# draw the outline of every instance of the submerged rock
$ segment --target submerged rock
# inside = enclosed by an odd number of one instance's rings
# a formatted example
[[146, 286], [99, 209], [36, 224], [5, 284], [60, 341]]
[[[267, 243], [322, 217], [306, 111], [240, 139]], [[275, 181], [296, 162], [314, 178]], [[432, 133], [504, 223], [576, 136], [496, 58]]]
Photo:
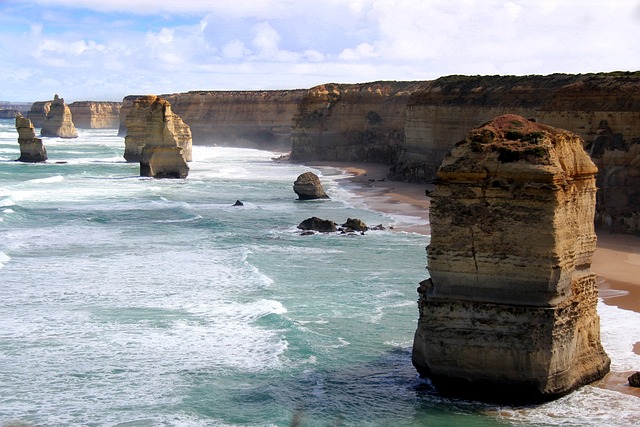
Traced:
[[188, 176], [189, 168], [186, 162], [191, 160], [191, 141], [189, 127], [171, 112], [170, 104], [161, 98], [153, 95], [148, 95], [135, 100], [131, 109], [127, 116], [127, 123], [128, 133], [125, 139], [125, 158], [129, 161], [139, 160], [141, 176], [160, 178], [184, 178]]
[[29, 119], [24, 117], [19, 112], [15, 119], [15, 126], [18, 132], [18, 142], [20, 146], [20, 152], [21, 154], [18, 161], [35, 163], [36, 162], [43, 162], [47, 160], [47, 154], [46, 149], [40, 138], [36, 138], [35, 130], [33, 125]]
[[328, 199], [330, 197], [327, 196], [317, 175], [311, 172], [306, 172], [298, 176], [292, 188], [300, 200]]
[[594, 218], [597, 169], [583, 149], [581, 138], [569, 132], [534, 123], [516, 115], [504, 115], [475, 129], [447, 155], [439, 168], [435, 191], [431, 195], [430, 217], [432, 236], [428, 251], [428, 269], [432, 279], [422, 282], [419, 291], [419, 321], [414, 340], [412, 360], [420, 375], [430, 378], [439, 391], [446, 394], [483, 400], [525, 402], [550, 400], [603, 377], [609, 370], [610, 361], [600, 342], [599, 318], [596, 311], [597, 297], [596, 276], [590, 270], [591, 258], [595, 248]]
[[73, 122], [70, 108], [65, 104], [64, 99], [55, 94], [54, 99], [50, 104], [46, 117], [42, 125], [41, 132], [41, 136], [48, 137], [73, 138], [77, 138], [78, 134]]

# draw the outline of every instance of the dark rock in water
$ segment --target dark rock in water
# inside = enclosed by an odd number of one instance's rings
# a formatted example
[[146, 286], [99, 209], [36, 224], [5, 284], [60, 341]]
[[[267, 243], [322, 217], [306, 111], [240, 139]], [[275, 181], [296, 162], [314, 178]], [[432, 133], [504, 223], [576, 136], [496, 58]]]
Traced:
[[306, 230], [308, 231], [304, 231], [299, 234], [302, 236], [314, 235], [315, 233], [315, 232], [311, 230]]
[[316, 217], [312, 217], [305, 220], [298, 225], [298, 228], [302, 230], [313, 230], [321, 232], [333, 232], [337, 231], [336, 223], [332, 221], [328, 220], [324, 220]]
[[361, 220], [360, 219], [356, 219], [348, 218], [347, 221], [341, 226], [354, 231], [359, 231], [363, 232], [368, 230], [369, 229], [367, 225]]
[[15, 119], [15, 126], [18, 132], [18, 142], [20, 146], [20, 157], [17, 161], [30, 163], [43, 162], [47, 160], [47, 154], [46, 149], [41, 139], [35, 137], [35, 129], [30, 119], [23, 117], [19, 112]]
[[294, 191], [298, 196], [300, 200], [328, 199], [329, 198], [324, 191], [319, 179], [318, 176], [311, 172], [305, 172], [298, 177], [294, 183], [293, 188]]
[[240, 200], [236, 200], [236, 202], [231, 206], [244, 206], [244, 205]]
[[638, 371], [628, 377], [629, 385], [633, 387], [640, 387], [640, 371]]

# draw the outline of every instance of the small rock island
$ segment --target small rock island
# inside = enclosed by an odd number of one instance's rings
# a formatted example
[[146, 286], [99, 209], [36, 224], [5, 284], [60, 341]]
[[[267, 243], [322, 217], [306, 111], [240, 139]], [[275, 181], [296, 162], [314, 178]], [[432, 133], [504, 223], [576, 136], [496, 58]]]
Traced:
[[530, 403], [551, 400], [601, 378], [609, 371], [610, 361], [601, 344], [599, 318], [596, 310], [597, 298], [596, 275], [589, 270], [596, 243], [594, 222], [597, 169], [583, 148], [580, 137], [567, 131], [539, 124], [516, 115], [504, 115], [473, 129], [444, 159], [438, 171], [430, 209], [432, 236], [427, 252], [430, 279], [421, 282], [419, 292], [419, 320], [414, 340], [412, 360], [420, 375], [429, 378], [442, 394], [488, 401]]
[[46, 149], [41, 139], [36, 137], [35, 129], [30, 119], [24, 117], [19, 112], [15, 119], [15, 126], [18, 133], [18, 141], [20, 148], [20, 156], [17, 160], [21, 162], [37, 163], [46, 161], [48, 157], [47, 154]]

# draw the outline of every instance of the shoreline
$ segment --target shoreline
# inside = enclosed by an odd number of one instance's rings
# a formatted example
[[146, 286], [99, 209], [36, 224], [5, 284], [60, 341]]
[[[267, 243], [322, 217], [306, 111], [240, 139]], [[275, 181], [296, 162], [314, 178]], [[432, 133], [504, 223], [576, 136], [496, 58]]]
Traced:
[[[394, 230], [413, 232], [430, 236], [429, 217], [429, 199], [424, 191], [435, 189], [433, 184], [421, 184], [393, 181], [386, 179], [389, 169], [388, 165], [350, 162], [326, 162], [310, 162], [304, 164], [311, 167], [331, 167], [343, 170], [346, 174], [347, 186], [357, 196], [362, 198], [363, 204], [376, 212], [413, 216], [424, 220], [424, 225], [394, 227]], [[591, 269], [597, 276], [598, 293], [604, 304], [640, 313], [640, 237], [630, 235], [612, 234], [605, 230], [596, 229], [597, 239], [596, 249], [592, 258]], [[636, 371], [620, 372], [612, 371], [601, 380], [593, 384], [596, 386], [640, 397], [640, 388], [629, 387], [626, 378]], [[640, 336], [629, 351], [640, 356]]]

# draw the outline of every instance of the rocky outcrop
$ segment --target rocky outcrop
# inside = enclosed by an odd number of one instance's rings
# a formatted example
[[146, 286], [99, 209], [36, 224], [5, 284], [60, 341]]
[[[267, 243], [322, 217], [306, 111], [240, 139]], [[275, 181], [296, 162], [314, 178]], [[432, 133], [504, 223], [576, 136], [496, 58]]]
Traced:
[[420, 374], [429, 377], [441, 392], [486, 400], [530, 402], [553, 399], [604, 376], [608, 371], [610, 362], [601, 345], [597, 304], [596, 275], [590, 272], [591, 257], [595, 248], [594, 218], [597, 169], [583, 149], [581, 139], [573, 133], [532, 122], [520, 116], [506, 115], [477, 127], [457, 144], [438, 169], [435, 191], [431, 195], [430, 217], [432, 236], [428, 251], [428, 268], [432, 279], [422, 282], [419, 291], [419, 321], [414, 341], [413, 362]]
[[140, 161], [140, 175], [158, 178], [185, 178], [188, 174], [189, 168], [186, 161], [191, 160], [191, 145], [189, 128], [171, 110], [171, 105], [165, 100], [154, 95], [149, 95], [135, 100], [126, 120], [129, 132], [125, 140], [125, 158], [129, 161]]
[[300, 200], [304, 200], [325, 199], [329, 198], [325, 192], [318, 176], [311, 172], [306, 172], [298, 176], [292, 188]]
[[65, 103], [63, 98], [59, 98], [57, 94], [55, 94], [54, 99], [50, 104], [46, 119], [42, 125], [41, 132], [41, 136], [48, 137], [73, 138], [77, 138], [78, 134], [73, 122], [71, 112], [69, 108]]
[[160, 97], [153, 95], [136, 97], [127, 108], [126, 126], [128, 130], [125, 140], [125, 147], [124, 158], [129, 162], [139, 162], [142, 157], [143, 148], [148, 145], [155, 147], [166, 146], [171, 147], [176, 146], [181, 148], [184, 160], [188, 162], [192, 160], [192, 140], [190, 128], [179, 116], [173, 113], [169, 102]]
[[314, 216], [303, 221], [298, 225], [298, 229], [309, 231], [315, 231], [328, 233], [337, 231], [337, 227], [335, 222], [328, 220], [321, 219]]
[[77, 101], [70, 104], [69, 105], [73, 118], [74, 125], [78, 128], [89, 129], [118, 129], [120, 122], [120, 110], [122, 103], [118, 102], [90, 101]]
[[346, 222], [342, 225], [346, 230], [347, 231], [358, 231], [363, 232], [368, 230], [369, 228], [366, 224], [365, 222], [360, 219], [354, 218], [348, 218]]
[[46, 149], [40, 138], [36, 138], [35, 128], [29, 119], [24, 117], [19, 113], [15, 120], [15, 126], [18, 132], [18, 141], [21, 154], [17, 161], [34, 163], [37, 162], [43, 162], [47, 160], [47, 154]]
[[629, 385], [632, 387], [640, 387], [640, 371], [636, 372], [630, 376], [628, 378]]

